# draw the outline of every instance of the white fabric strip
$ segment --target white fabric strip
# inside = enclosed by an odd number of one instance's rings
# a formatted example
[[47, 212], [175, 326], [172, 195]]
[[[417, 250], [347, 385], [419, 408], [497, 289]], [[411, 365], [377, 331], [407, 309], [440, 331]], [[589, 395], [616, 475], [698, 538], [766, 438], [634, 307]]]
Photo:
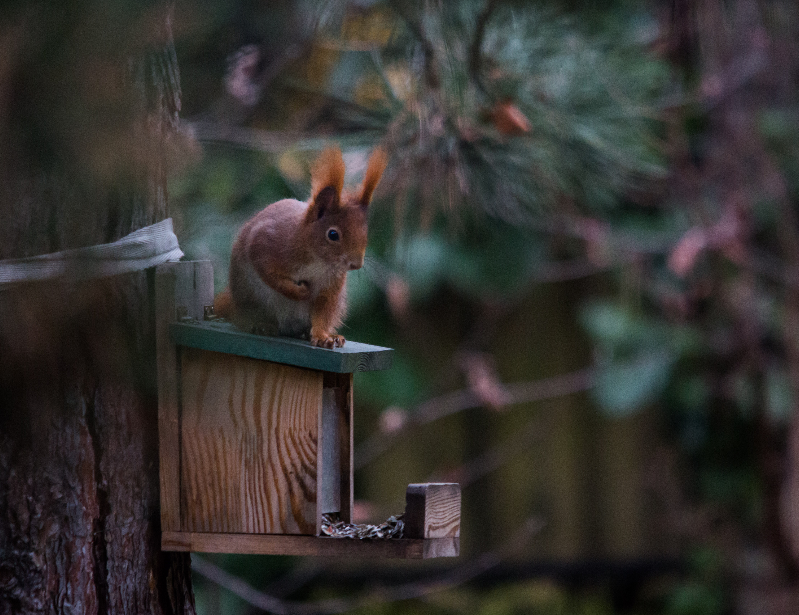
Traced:
[[183, 255], [173, 230], [172, 218], [169, 218], [150, 226], [139, 229], [114, 242], [25, 258], [0, 261], [0, 289], [15, 284], [66, 277], [70, 279], [84, 279], [104, 277], [141, 270], [167, 262], [179, 260]]

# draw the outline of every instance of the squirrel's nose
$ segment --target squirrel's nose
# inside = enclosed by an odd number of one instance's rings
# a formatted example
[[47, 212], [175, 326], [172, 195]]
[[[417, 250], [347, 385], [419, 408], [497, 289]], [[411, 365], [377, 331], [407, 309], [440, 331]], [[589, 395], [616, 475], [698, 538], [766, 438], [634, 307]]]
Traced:
[[363, 256], [362, 256], [358, 258], [350, 261], [349, 266], [349, 270], [357, 270], [363, 267], [364, 260]]

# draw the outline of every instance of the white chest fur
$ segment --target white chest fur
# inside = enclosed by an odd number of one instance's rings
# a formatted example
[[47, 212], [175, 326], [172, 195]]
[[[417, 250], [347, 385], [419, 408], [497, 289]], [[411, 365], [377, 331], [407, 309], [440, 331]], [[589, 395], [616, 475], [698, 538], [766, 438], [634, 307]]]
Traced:
[[310, 301], [295, 301], [285, 296], [268, 285], [261, 279], [250, 261], [246, 261], [243, 266], [243, 276], [251, 296], [259, 306], [258, 313], [249, 315], [257, 326], [264, 329], [264, 333], [294, 336], [302, 336], [307, 334], [310, 328], [311, 321], [310, 314]]

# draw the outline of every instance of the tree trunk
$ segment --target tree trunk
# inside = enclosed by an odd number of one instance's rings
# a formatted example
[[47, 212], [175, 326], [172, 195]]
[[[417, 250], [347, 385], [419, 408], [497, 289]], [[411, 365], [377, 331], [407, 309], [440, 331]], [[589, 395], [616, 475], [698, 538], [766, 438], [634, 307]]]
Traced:
[[[80, 283], [59, 280], [0, 289], [0, 613], [194, 613], [189, 556], [160, 551], [158, 446], [152, 273], [140, 272]], [[155, 2], [112, 3], [85, 0], [70, 3], [44, 2], [0, 8], [0, 83], [0, 260], [109, 242], [166, 217], [166, 154], [176, 134], [179, 90], [167, 5]]]

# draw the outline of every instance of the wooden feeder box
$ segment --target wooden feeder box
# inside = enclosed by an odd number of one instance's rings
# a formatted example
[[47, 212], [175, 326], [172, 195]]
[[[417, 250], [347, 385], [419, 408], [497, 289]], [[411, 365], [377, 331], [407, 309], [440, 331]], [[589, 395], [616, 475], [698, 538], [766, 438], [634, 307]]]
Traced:
[[406, 494], [405, 533], [400, 539], [352, 539], [323, 536], [321, 529], [323, 513], [337, 514], [342, 521], [351, 522], [353, 506], [353, 372], [389, 368], [393, 350], [349, 341], [340, 349], [315, 348], [305, 341], [246, 334], [227, 323], [206, 319], [213, 300], [213, 272], [209, 261], [168, 263], [156, 269], [156, 298], [162, 546], [163, 550], [300, 555], [354, 555], [408, 558], [455, 556], [459, 553], [460, 491], [458, 484], [411, 484]]

